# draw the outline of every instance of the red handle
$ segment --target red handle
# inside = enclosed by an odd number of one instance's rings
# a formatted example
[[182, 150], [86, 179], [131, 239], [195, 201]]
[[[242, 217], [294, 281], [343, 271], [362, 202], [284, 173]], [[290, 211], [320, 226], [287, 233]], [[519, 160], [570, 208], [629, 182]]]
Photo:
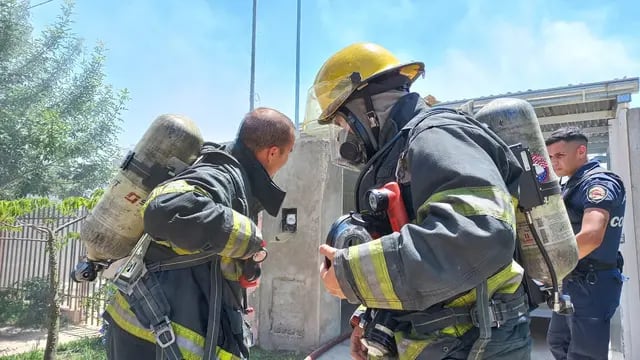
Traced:
[[247, 288], [253, 288], [258, 286], [259, 284], [259, 278], [256, 279], [252, 281], [248, 281], [244, 275], [242, 275], [239, 279], [240, 286], [246, 289]]
[[389, 182], [382, 187], [388, 191], [388, 206], [387, 213], [390, 223], [393, 232], [399, 232], [402, 227], [409, 222], [408, 216], [398, 183], [396, 182]]

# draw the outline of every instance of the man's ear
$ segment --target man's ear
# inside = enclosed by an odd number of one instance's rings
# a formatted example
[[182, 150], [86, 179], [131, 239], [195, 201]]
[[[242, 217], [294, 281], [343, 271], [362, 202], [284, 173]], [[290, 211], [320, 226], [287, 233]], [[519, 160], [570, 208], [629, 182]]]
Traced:
[[587, 151], [587, 147], [584, 145], [582, 144], [578, 146], [578, 154], [582, 155], [586, 155]]
[[269, 162], [276, 157], [279, 151], [279, 148], [276, 146], [271, 146], [273, 147], [269, 147], [266, 152], [267, 152], [267, 159]]

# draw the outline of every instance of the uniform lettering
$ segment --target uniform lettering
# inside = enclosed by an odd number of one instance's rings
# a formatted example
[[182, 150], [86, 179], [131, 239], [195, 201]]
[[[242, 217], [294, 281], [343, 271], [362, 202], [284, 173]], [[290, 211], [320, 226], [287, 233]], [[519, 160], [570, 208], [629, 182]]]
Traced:
[[611, 227], [622, 227], [623, 225], [624, 217], [622, 216], [616, 216], [611, 219], [610, 224]]

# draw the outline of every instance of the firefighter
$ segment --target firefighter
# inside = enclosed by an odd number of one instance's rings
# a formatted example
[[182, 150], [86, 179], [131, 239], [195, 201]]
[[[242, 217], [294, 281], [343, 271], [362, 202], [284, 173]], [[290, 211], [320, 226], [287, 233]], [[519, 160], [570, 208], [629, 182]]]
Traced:
[[145, 232], [153, 238], [144, 258], [148, 272], [140, 280], [146, 286], [138, 297], [136, 290], [129, 294], [118, 292], [106, 311], [105, 318], [109, 325], [107, 340], [108, 358], [118, 360], [169, 359], [246, 359], [251, 345], [250, 330], [243, 316], [250, 310], [246, 303], [246, 286], [259, 275], [259, 264], [266, 255], [265, 243], [257, 226], [257, 215], [262, 209], [276, 217], [286, 194], [271, 179], [284, 166], [294, 145], [295, 133], [293, 124], [287, 116], [273, 109], [259, 108], [245, 115], [234, 143], [225, 147], [206, 142], [203, 147], [200, 160], [180, 174], [155, 188], [146, 201], [143, 215]]
[[564, 279], [563, 286], [564, 291], [571, 296], [575, 311], [574, 315], [569, 317], [553, 314], [547, 335], [547, 340], [551, 351], [556, 359], [608, 359], [610, 332], [610, 320], [619, 305], [623, 280], [622, 270], [623, 260], [619, 247], [622, 234], [625, 211], [625, 189], [621, 178], [612, 172], [606, 170], [595, 160], [588, 161], [587, 150], [588, 139], [578, 127], [565, 127], [554, 131], [546, 141], [553, 168], [557, 175], [570, 177], [563, 185], [563, 198], [577, 241], [580, 259], [575, 269]]
[[[322, 66], [309, 93], [305, 126], [315, 123], [329, 127], [332, 141], [336, 141], [336, 162], [360, 172], [355, 192], [358, 212], [366, 208], [366, 191], [391, 181], [398, 181], [403, 189], [407, 211], [412, 221], [397, 232], [385, 235], [372, 241], [342, 249], [321, 245], [319, 252], [331, 261], [329, 266], [323, 264], [320, 274], [328, 293], [381, 314], [390, 314], [382, 325], [377, 317], [364, 319], [361, 311], [355, 312], [351, 340], [351, 354], [354, 359], [383, 355], [387, 358], [412, 359], [529, 359], [531, 346], [528, 309], [522, 284], [523, 268], [512, 259], [516, 243], [514, 198], [518, 190], [517, 180], [522, 170], [507, 145], [465, 113], [449, 109], [432, 109], [419, 94], [410, 92], [409, 87], [424, 71], [423, 62], [402, 63], [384, 47], [370, 43], [356, 43], [336, 52]], [[383, 331], [377, 333], [385, 340], [375, 339], [364, 334], [389, 327], [390, 340]]]

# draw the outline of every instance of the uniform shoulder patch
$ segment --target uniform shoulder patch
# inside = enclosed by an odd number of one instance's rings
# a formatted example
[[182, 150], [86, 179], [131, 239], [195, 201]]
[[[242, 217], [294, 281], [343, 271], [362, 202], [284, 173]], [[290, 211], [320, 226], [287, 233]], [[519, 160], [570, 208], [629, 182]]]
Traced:
[[587, 191], [587, 197], [590, 202], [594, 203], [598, 203], [605, 199], [607, 195], [607, 191], [605, 187], [601, 185], [594, 185], [590, 187], [589, 187]]

